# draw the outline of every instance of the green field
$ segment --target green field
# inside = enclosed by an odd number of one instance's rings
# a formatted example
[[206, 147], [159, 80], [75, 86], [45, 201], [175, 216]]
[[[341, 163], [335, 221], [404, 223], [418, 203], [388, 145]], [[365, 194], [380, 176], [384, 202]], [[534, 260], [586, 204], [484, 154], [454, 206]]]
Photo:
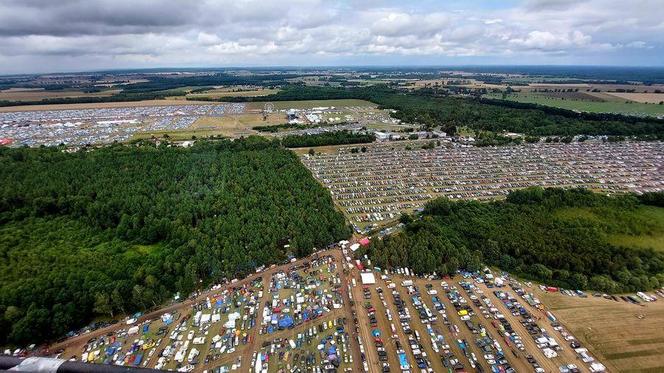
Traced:
[[632, 211], [623, 213], [623, 216], [619, 219], [609, 213], [605, 213], [601, 209], [593, 208], [582, 208], [578, 207], [561, 209], [556, 212], [556, 217], [561, 219], [570, 223], [581, 221], [593, 222], [599, 226], [609, 227], [605, 238], [608, 243], [619, 246], [648, 249], [649, 248], [664, 252], [664, 209], [650, 206], [642, 206]]
[[[507, 95], [505, 99], [518, 102], [537, 104], [556, 107], [564, 109], [579, 111], [601, 113], [614, 113], [638, 115], [651, 116], [657, 116], [664, 115], [664, 105], [639, 103], [613, 100], [610, 102], [598, 102], [585, 100], [565, 99], [550, 97], [542, 94], [534, 93], [515, 93]], [[502, 94], [496, 93], [486, 95], [487, 98], [502, 99]]]

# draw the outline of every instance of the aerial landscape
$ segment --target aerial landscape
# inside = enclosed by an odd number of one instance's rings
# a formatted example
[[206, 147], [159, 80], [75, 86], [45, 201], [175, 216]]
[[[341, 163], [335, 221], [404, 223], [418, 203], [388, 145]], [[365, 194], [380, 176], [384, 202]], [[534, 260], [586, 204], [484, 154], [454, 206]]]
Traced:
[[335, 372], [664, 373], [664, 26], [660, 0], [609, 0], [417, 1], [325, 2], [321, 0], [172, 2], [164, 0], [26, 1], [0, 0], [0, 371], [57, 372]]

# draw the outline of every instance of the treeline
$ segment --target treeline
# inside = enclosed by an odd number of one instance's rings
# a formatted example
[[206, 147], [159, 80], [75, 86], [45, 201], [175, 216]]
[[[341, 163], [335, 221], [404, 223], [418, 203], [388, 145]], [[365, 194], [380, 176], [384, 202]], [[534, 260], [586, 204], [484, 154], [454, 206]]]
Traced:
[[369, 99], [370, 90], [366, 88], [338, 88], [298, 85], [297, 84], [292, 84], [282, 88], [279, 92], [270, 95], [260, 96], [213, 97], [187, 97], [188, 100], [220, 102], [258, 102], [281, 101], [323, 100], [342, 99]]
[[[202, 87], [203, 92], [212, 86], [225, 85], [246, 85], [273, 86], [287, 84], [288, 80], [299, 76], [292, 74], [261, 74], [240, 76], [224, 73], [217, 73], [203, 76], [165, 77], [150, 77], [148, 82], [130, 84], [122, 87], [122, 91], [110, 96], [52, 98], [33, 101], [0, 101], [0, 107], [13, 106], [44, 105], [81, 103], [95, 103], [152, 100], [165, 98], [174, 95], [169, 90], [187, 87]], [[65, 85], [55, 87], [59, 89], [72, 88]], [[197, 93], [201, 90], [194, 89]]]
[[51, 98], [34, 101], [8, 101], [4, 100], [0, 101], [0, 107], [17, 106], [49, 105], [66, 104], [93, 103], [118, 102], [127, 102], [149, 100], [155, 100], [167, 98], [165, 94], [154, 92], [133, 93], [127, 92], [120, 92], [111, 96], [92, 96]]
[[651, 218], [661, 212], [653, 213], [652, 209], [660, 209], [645, 204], [662, 205], [663, 193], [651, 194], [638, 198], [632, 195], [609, 197], [580, 189], [570, 190], [533, 188], [510, 193], [506, 200], [483, 203], [472, 201], [452, 202], [442, 197], [427, 204], [420, 220], [406, 215], [401, 218], [406, 224], [403, 232], [373, 242], [366, 251], [378, 267], [406, 266], [420, 273], [450, 274], [461, 268], [478, 271], [485, 264], [496, 266], [508, 272], [545, 283], [575, 289], [592, 289], [607, 292], [624, 292], [651, 289], [664, 286], [664, 253], [655, 250], [613, 244], [612, 237], [639, 236], [664, 232], [664, 221]]
[[397, 110], [392, 116], [408, 123], [419, 123], [431, 128], [439, 127], [448, 134], [455, 134], [458, 127], [465, 126], [478, 131], [505, 132], [515, 132], [533, 136], [565, 136], [588, 135], [631, 136], [646, 140], [664, 139], [664, 120], [650, 117], [635, 117], [615, 114], [589, 113], [580, 113], [563, 109], [508, 101], [442, 96], [432, 89], [422, 89], [409, 93], [401, 92], [385, 86], [378, 86], [354, 88], [315, 87], [293, 85], [284, 87], [276, 94], [257, 97], [238, 97], [209, 100], [214, 101], [269, 101], [292, 100], [357, 99], [362, 99], [374, 102], [383, 108]]
[[306, 129], [312, 127], [304, 124], [292, 123], [283, 123], [285, 124], [256, 126], [252, 127], [252, 129], [261, 132], [272, 133], [276, 133], [283, 129], [283, 130], [292, 129]]
[[224, 85], [245, 85], [268, 86], [287, 84], [289, 79], [297, 78], [299, 75], [291, 74], [258, 74], [244, 75], [240, 76], [226, 73], [217, 73], [203, 76], [173, 77], [150, 77], [148, 82], [132, 84], [124, 87], [124, 91], [132, 93], [140, 93], [174, 89], [186, 87], [206, 87]]
[[296, 135], [289, 135], [284, 137], [281, 141], [284, 146], [288, 148], [309, 147], [332, 145], [354, 144], [369, 143], [375, 141], [375, 135], [366, 133], [356, 133], [345, 130], [341, 131], [325, 132], [318, 134]]
[[199, 142], [189, 149], [150, 145], [114, 146], [69, 154], [57, 148], [0, 148], [0, 343], [36, 343], [59, 336], [90, 321], [96, 315], [114, 316], [156, 306], [178, 291], [185, 295], [195, 289], [221, 279], [245, 275], [258, 266], [285, 260], [289, 251], [296, 256], [308, 255], [314, 247], [322, 247], [351, 234], [342, 214], [335, 210], [330, 196], [293, 154], [274, 141], [251, 137], [234, 141]]

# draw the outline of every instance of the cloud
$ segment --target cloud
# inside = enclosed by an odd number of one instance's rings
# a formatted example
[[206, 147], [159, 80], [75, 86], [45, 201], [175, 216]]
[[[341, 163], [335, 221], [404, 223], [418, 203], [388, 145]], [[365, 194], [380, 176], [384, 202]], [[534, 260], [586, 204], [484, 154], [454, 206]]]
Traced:
[[[656, 1], [638, 0], [627, 2], [620, 0], [528, 0], [508, 6], [497, 6], [490, 0], [480, 1], [469, 8], [461, 2], [442, 3], [433, 1], [417, 3], [382, 0], [339, 2], [319, 0], [207, 0], [192, 1], [153, 0], [2, 0], [0, 4], [0, 74], [50, 70], [82, 70], [126, 67], [247, 65], [364, 64], [401, 62], [410, 64], [482, 60], [523, 63], [537, 62], [547, 55], [565, 61], [602, 64], [623, 61], [630, 63], [661, 64], [664, 50], [660, 4]], [[619, 50], [630, 48], [629, 61]]]

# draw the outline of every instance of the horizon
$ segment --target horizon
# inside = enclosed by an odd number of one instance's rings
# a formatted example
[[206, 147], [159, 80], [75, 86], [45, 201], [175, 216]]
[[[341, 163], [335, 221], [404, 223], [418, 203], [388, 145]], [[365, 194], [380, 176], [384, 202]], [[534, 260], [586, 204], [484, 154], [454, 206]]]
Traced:
[[642, 0], [626, 3], [616, 0], [512, 0], [498, 3], [484, 0], [467, 3], [455, 0], [441, 3], [430, 0], [406, 5], [392, 0], [376, 0], [365, 3], [306, 0], [233, 2], [224, 0], [210, 0], [187, 4], [186, 8], [180, 4], [161, 0], [147, 0], [136, 2], [103, 0], [92, 2], [69, 0], [56, 2], [7, 0], [0, 4], [0, 75], [88, 72], [123, 69], [166, 68], [199, 68], [297, 66], [502, 66], [664, 66], [664, 23], [658, 16], [661, 4], [652, 0]]
[[643, 69], [664, 70], [664, 66], [650, 65], [612, 65], [584, 64], [469, 64], [424, 65], [410, 64], [394, 65], [386, 64], [384, 65], [273, 65], [240, 65], [218, 66], [165, 66], [143, 67], [134, 67], [99, 69], [62, 71], [50, 71], [7, 74], [0, 73], [0, 77], [71, 74], [92, 74], [107, 73], [130, 72], [130, 73], [159, 71], [172, 72], [191, 70], [207, 71], [224, 70], [277, 70], [301, 69], [306, 70], [329, 69], [347, 69], [351, 70], [364, 69], [449, 69], [462, 72], [464, 68], [473, 69], [526, 68], [584, 68], [607, 69]]

